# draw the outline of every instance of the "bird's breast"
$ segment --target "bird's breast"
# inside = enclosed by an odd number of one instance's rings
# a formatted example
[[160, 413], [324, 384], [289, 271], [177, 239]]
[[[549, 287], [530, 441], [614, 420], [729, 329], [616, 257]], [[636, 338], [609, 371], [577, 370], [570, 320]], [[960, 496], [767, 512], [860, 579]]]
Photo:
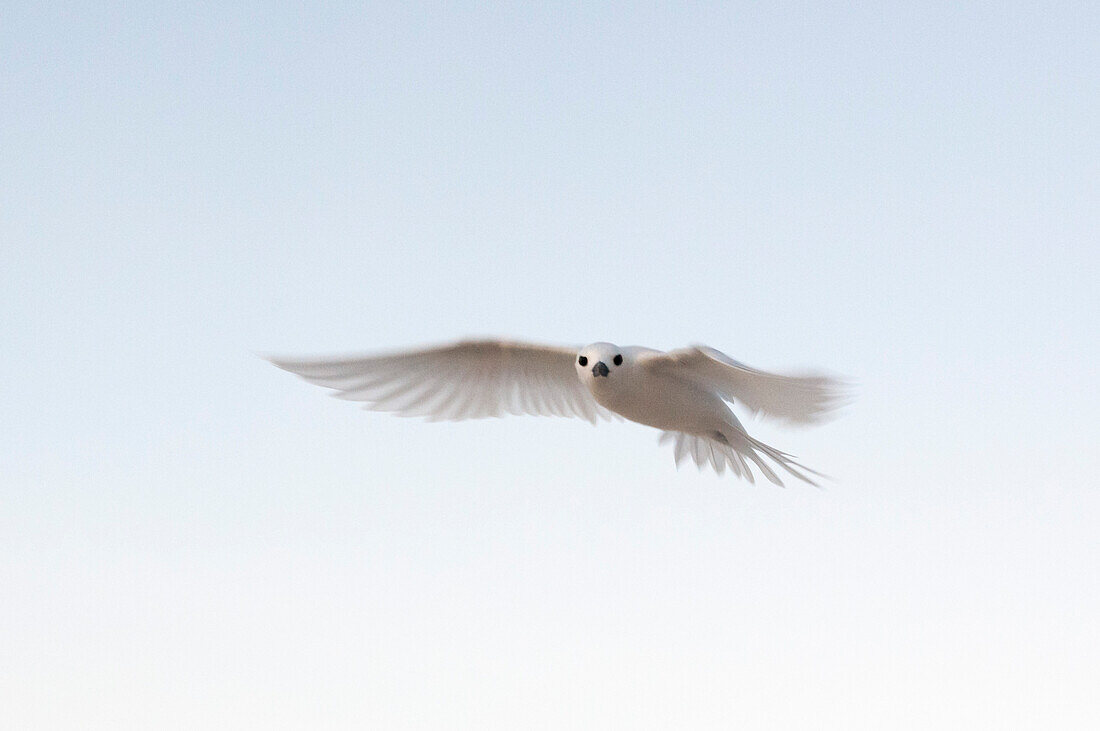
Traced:
[[697, 385], [666, 378], [624, 379], [612, 384], [609, 379], [596, 379], [590, 390], [597, 403], [629, 420], [664, 430], [685, 431], [693, 428], [698, 419], [696, 412], [705, 407], [709, 394], [703, 393]]

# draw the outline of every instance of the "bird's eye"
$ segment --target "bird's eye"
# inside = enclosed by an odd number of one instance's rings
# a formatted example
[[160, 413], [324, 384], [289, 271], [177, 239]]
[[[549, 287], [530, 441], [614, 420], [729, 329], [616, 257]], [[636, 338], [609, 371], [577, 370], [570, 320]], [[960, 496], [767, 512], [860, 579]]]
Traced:
[[615, 366], [622, 366], [623, 358], [621, 354], [616, 354], [614, 357], [613, 362]]
[[587, 365], [588, 361], [587, 357], [583, 356], [580, 356], [578, 360], [579, 365], [583, 367]]

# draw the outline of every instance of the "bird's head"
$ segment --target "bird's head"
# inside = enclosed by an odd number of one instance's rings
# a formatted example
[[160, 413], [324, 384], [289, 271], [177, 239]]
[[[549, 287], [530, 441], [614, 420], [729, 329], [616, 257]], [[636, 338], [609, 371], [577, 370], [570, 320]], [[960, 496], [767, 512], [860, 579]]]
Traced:
[[594, 386], [600, 383], [608, 383], [615, 378], [616, 373], [629, 366], [626, 356], [621, 347], [605, 342], [597, 342], [584, 347], [579, 352], [575, 361], [575, 367], [578, 375], [583, 382]]

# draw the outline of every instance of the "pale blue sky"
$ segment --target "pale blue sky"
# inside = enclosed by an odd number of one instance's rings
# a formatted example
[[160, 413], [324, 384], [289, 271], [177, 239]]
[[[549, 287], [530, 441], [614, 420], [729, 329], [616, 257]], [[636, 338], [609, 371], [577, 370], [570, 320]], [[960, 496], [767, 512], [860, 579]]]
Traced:
[[[1100, 13], [1092, 3], [618, 5], [231, 5], [11, 3], [0, 14], [0, 579], [0, 706], [17, 727], [728, 727], [926, 727], [955, 722], [1003, 727], [1096, 727], [1100, 641], [1097, 329], [1100, 214]], [[828, 489], [773, 489], [676, 468], [647, 428], [530, 418], [434, 425], [361, 411], [273, 368], [253, 352], [320, 353], [389, 349], [470, 335], [673, 347], [703, 341], [759, 367], [821, 366], [859, 379], [861, 397], [839, 422], [804, 432], [753, 422], [753, 432], [837, 479]]]

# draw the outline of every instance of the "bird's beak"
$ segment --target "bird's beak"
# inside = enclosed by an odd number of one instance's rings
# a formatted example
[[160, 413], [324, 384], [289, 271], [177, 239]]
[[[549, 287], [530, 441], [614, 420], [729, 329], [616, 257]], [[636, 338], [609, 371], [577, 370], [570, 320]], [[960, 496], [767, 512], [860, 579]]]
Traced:
[[601, 361], [595, 364], [592, 368], [592, 372], [595, 377], [607, 377], [609, 373], [609, 369], [606, 364]]

